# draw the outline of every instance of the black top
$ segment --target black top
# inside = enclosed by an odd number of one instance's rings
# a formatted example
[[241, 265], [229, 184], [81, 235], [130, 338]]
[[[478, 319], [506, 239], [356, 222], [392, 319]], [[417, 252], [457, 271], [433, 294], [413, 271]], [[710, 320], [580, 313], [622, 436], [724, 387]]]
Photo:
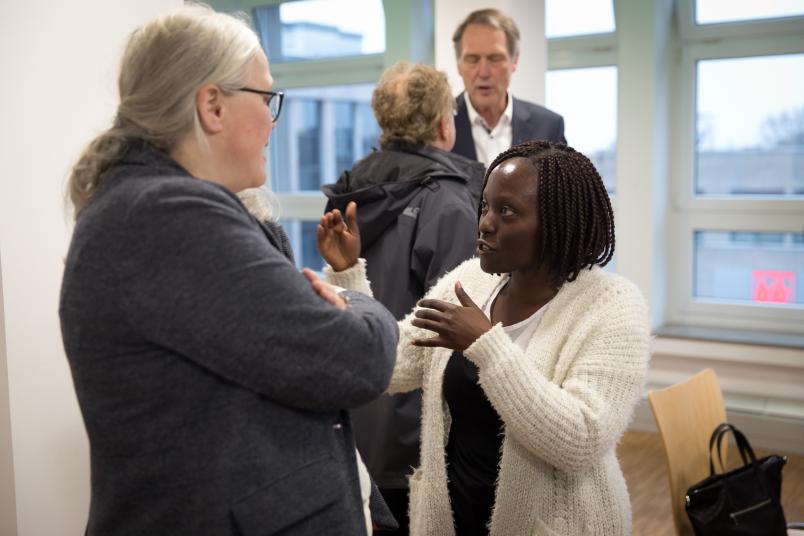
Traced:
[[478, 368], [460, 352], [453, 352], [445, 371], [443, 387], [444, 398], [447, 402], [452, 420], [447, 447], [447, 458], [449, 493], [456, 524], [456, 534], [460, 536], [488, 534], [487, 527], [494, 502], [494, 495], [502, 444], [502, 422], [478, 383]]

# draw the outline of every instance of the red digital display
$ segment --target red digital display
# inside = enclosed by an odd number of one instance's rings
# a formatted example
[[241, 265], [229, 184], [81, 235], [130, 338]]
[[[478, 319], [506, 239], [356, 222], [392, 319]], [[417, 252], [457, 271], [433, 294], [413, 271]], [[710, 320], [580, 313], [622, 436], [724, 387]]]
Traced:
[[766, 270], [754, 270], [752, 273], [752, 297], [754, 301], [763, 302], [792, 303], [795, 298], [795, 272]]

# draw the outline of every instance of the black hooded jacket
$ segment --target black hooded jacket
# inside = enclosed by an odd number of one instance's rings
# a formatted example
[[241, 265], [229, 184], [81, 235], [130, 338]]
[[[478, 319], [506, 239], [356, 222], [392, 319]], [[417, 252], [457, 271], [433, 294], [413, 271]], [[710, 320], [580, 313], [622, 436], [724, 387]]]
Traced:
[[[440, 277], [474, 254], [477, 237], [478, 208], [484, 173], [483, 164], [431, 146], [392, 143], [356, 163], [351, 171], [345, 171], [336, 184], [323, 186], [322, 190], [329, 199], [327, 210], [334, 208], [344, 210], [349, 201], [355, 201], [358, 206], [358, 222], [362, 245], [361, 256], [367, 260], [367, 271], [375, 298], [386, 306], [400, 320], [412, 310], [415, 304]], [[369, 470], [381, 488], [407, 488], [407, 477], [418, 464], [418, 447], [420, 416], [420, 391], [385, 397], [352, 412], [357, 443]]]

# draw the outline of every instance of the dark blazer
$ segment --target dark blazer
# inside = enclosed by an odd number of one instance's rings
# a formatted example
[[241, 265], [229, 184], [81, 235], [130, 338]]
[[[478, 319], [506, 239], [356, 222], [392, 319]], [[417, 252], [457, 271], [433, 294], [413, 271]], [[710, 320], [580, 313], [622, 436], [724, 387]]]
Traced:
[[[556, 142], [567, 143], [564, 134], [564, 121], [562, 116], [543, 107], [514, 97], [512, 115], [512, 146], [533, 139], [545, 139]], [[461, 93], [456, 99], [457, 111], [457, 116], [455, 117], [456, 139], [452, 152], [462, 155], [473, 160], [478, 160], [475, 147], [465, 99], [465, 93]]]
[[278, 233], [259, 225], [232, 193], [213, 182], [196, 179], [164, 154], [139, 143], [108, 173], [104, 186], [79, 216], [65, 264], [60, 310], [63, 339], [90, 444], [91, 492], [87, 535], [261, 535], [365, 534], [351, 425], [347, 411], [379, 396], [389, 383], [396, 352], [397, 322], [380, 304], [358, 293], [349, 293], [349, 308], [343, 312], [320, 299], [284, 253]]

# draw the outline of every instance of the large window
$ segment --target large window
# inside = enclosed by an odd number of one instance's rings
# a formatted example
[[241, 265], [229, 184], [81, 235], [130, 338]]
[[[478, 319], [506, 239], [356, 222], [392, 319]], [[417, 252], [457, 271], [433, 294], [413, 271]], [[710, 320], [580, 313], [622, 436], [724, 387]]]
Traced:
[[602, 176], [610, 194], [614, 195], [616, 190], [617, 92], [617, 51], [613, 2], [609, 0], [545, 0], [546, 33], [548, 40], [548, 71], [546, 75], [546, 106], [562, 115], [565, 121], [565, 134], [568, 144], [590, 158]]
[[[270, 186], [277, 194], [281, 210], [280, 221], [288, 233], [299, 267], [321, 268], [322, 261], [315, 248], [315, 229], [327, 201], [319, 189], [323, 184], [332, 183], [357, 160], [369, 154], [377, 145], [379, 130], [370, 107], [371, 92], [385, 67], [402, 59], [432, 63], [432, 47], [428, 45], [433, 33], [432, 6], [429, 2], [403, 2], [396, 0], [210, 0], [212, 6], [223, 11], [247, 10], [268, 57], [276, 89], [285, 92], [284, 107], [267, 150]], [[386, 20], [394, 22], [386, 29]]]
[[254, 7], [252, 15], [255, 27], [260, 35], [263, 46], [272, 62], [285, 62], [377, 54], [385, 51], [385, 32], [384, 15], [381, 0], [304, 0]]
[[783, 18], [804, 15], [804, 3], [800, 0], [768, 0], [764, 1], [750, 0], [695, 0], [695, 22], [702, 25], [706, 24], [735, 22], [742, 21], [755, 21], [764, 19]]
[[[612, 0], [546, 0], [546, 34], [548, 38], [548, 70], [546, 74], [545, 103], [548, 108], [562, 115], [565, 121], [565, 136], [569, 145], [589, 157], [601, 175], [616, 211], [617, 157], [616, 153], [618, 96], [617, 40]], [[605, 269], [612, 271], [616, 269], [616, 254]]]
[[[548, 106], [565, 116], [567, 142], [589, 156], [601, 173], [615, 205], [633, 214], [633, 202], [644, 203], [661, 211], [665, 198], [669, 216], [657, 215], [648, 224], [655, 229], [646, 245], [660, 256], [638, 262], [648, 266], [661, 261], [661, 278], [650, 279], [652, 297], [666, 295], [651, 306], [662, 308], [661, 321], [672, 324], [804, 333], [804, 115], [804, 7], [802, 2], [759, 2], [735, 0], [679, 0], [675, 2], [676, 22], [658, 32], [668, 34], [668, 66], [657, 72], [661, 82], [637, 77], [630, 62], [627, 77], [621, 75], [620, 61], [632, 62], [634, 55], [618, 49], [621, 30], [633, 36], [637, 25], [654, 24], [632, 13], [613, 10], [614, 1], [577, 0], [573, 2], [545, 1], [549, 59], [546, 92]], [[618, 168], [630, 165], [617, 159], [618, 137], [634, 140], [633, 124], [617, 124], [618, 104], [626, 113], [631, 103], [619, 97], [623, 86], [634, 96], [634, 88], [644, 86], [669, 95], [664, 104], [660, 95], [635, 94], [657, 100], [649, 132], [655, 144], [645, 149], [660, 151], [662, 136], [667, 136], [668, 159], [657, 156], [655, 162], [666, 166], [667, 175], [657, 167], [644, 180], [655, 182], [642, 193], [633, 194], [641, 185], [631, 180], [622, 196], [618, 195]], [[618, 250], [631, 258], [624, 275], [631, 277], [639, 253], [632, 243], [618, 241]], [[665, 262], [663, 252], [662, 236], [670, 239]], [[632, 10], [637, 6], [629, 3], [618, 8]], [[641, 158], [628, 147], [631, 158]]]
[[[549, 70], [546, 75], [546, 104], [548, 108], [561, 114], [565, 121], [565, 134], [569, 145], [588, 156], [602, 176], [607, 189], [612, 196], [616, 190], [617, 89], [617, 68], [612, 66]], [[587, 88], [596, 88], [592, 93]]]
[[553, 38], [611, 33], [615, 30], [614, 9], [612, 0], [545, 0], [545, 9], [546, 37], [549, 39]]
[[377, 145], [379, 131], [370, 106], [373, 84], [355, 84], [353, 85], [316, 87], [292, 89], [287, 91], [282, 115], [273, 134], [270, 146], [271, 180], [273, 190], [282, 193], [317, 192], [323, 184], [335, 182], [343, 171], [350, 168], [354, 162], [371, 152]]
[[[279, 196], [280, 222], [288, 233], [298, 267], [308, 266], [317, 270], [324, 265], [315, 247], [315, 228], [325, 206], [325, 199], [319, 188], [324, 184], [335, 182], [341, 173], [376, 147], [379, 131], [370, 107], [371, 92], [384, 67], [386, 46], [385, 10], [382, 0], [303, 0], [295, 1], [265, 0], [261, 2], [236, 2], [238, 9], [250, 4], [249, 14], [270, 62], [275, 88], [285, 92], [283, 111], [274, 131], [267, 152], [269, 167], [269, 187]], [[225, 11], [232, 6], [231, 0], [212, 1], [213, 6]]]
[[702, 59], [697, 62], [696, 79], [696, 139], [695, 194], [702, 195], [804, 196], [804, 79], [804, 54], [789, 54], [732, 58]]
[[680, 98], [677, 190], [672, 271], [670, 321], [682, 324], [804, 333], [804, 101], [804, 19], [792, 17], [803, 14], [802, 3], [696, 1], [693, 14], [687, 2], [679, 13], [682, 48], [680, 79], [676, 85]]

